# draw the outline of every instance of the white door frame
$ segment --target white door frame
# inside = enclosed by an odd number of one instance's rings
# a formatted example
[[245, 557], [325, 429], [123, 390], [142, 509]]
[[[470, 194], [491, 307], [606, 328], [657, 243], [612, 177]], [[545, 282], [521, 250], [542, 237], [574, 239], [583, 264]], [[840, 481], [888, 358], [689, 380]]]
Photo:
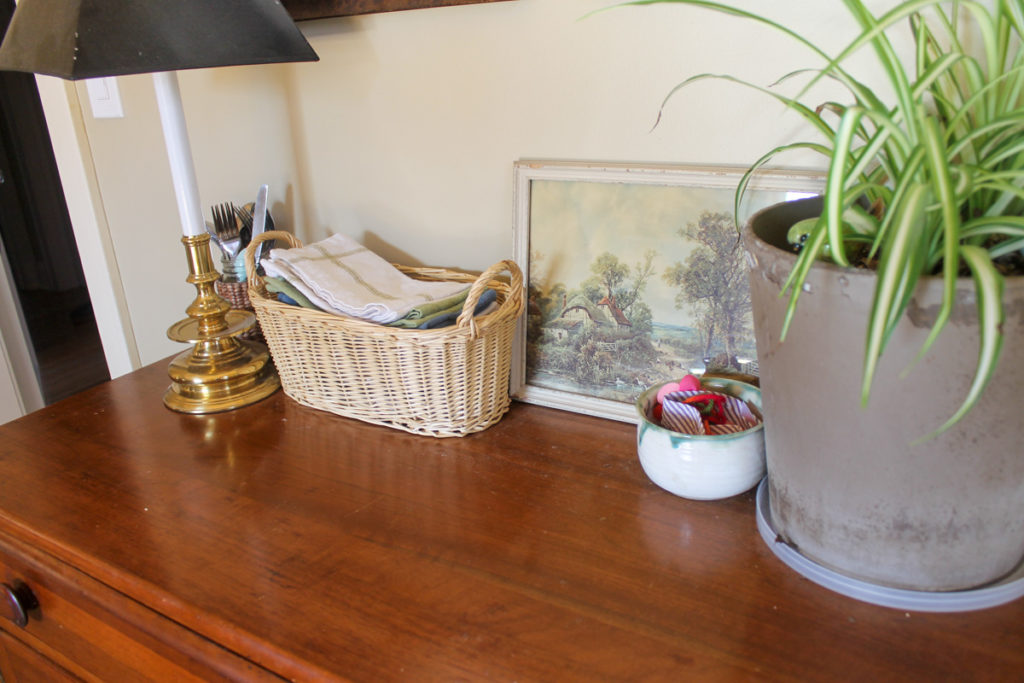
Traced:
[[36, 80], [87, 285], [110, 376], [115, 378], [139, 368], [141, 364], [124, 291], [96, 177], [90, 147], [83, 120], [81, 102], [74, 84], [54, 77], [37, 75]]
[[19, 417], [42, 407], [44, 403], [37, 371], [34, 352], [28, 341], [27, 329], [4, 247], [0, 242], [0, 424]]
[[[110, 376], [115, 378], [140, 367], [141, 363], [97, 181], [77, 90], [73, 84], [54, 77], [36, 75], [36, 81], [98, 330]], [[5, 256], [0, 250], [0, 424], [44, 406], [34, 354], [28, 339], [27, 330]]]

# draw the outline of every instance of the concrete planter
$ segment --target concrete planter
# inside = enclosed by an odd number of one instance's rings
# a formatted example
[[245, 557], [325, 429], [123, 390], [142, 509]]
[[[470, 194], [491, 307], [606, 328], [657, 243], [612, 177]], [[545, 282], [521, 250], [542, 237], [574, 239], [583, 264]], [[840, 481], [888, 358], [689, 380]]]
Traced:
[[778, 341], [788, 298], [778, 296], [796, 257], [782, 248], [788, 228], [795, 221], [819, 212], [817, 199], [772, 206], [754, 216], [742, 233], [748, 260], [765, 421], [765, 441], [771, 515], [778, 534], [805, 557], [848, 576], [882, 585], [925, 591], [966, 590], [999, 579], [1019, 565], [1024, 555], [1024, 416], [1021, 411], [1024, 388], [1024, 278], [1007, 279], [1005, 341], [999, 368], [980, 404], [961, 422], [939, 437], [912, 446], [914, 440], [931, 432], [958, 408], [973, 375], [978, 352], [973, 290], [968, 279], [958, 288], [956, 311], [936, 345], [905, 377], [899, 377], [915, 358], [930, 328], [942, 294], [939, 279], [929, 279], [919, 287], [884, 356], [866, 409], [861, 407], [859, 393], [867, 319], [875, 283], [875, 273], [821, 264], [812, 270], [785, 343]]

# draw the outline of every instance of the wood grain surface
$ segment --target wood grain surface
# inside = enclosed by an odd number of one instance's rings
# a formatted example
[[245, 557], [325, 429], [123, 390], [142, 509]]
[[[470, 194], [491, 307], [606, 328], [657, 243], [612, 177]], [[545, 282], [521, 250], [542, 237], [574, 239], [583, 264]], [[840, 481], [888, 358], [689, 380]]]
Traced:
[[198, 634], [285, 678], [396, 681], [964, 680], [1019, 681], [1024, 671], [1024, 602], [961, 614], [910, 613], [857, 602], [814, 585], [779, 562], [757, 535], [753, 492], [718, 502], [687, 501], [660, 490], [646, 478], [636, 458], [633, 426], [516, 402], [497, 426], [465, 438], [437, 440], [364, 424], [300, 406], [280, 393], [252, 407], [212, 416], [181, 415], [162, 408], [167, 363], [159, 363], [0, 427], [0, 532], [86, 574]]

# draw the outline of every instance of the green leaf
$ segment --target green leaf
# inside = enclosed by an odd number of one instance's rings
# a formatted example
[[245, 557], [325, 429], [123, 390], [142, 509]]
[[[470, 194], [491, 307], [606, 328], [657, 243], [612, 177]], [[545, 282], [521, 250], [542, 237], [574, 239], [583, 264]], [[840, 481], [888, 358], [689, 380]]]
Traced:
[[882, 252], [871, 312], [869, 317], [863, 369], [861, 399], [863, 404], [867, 404], [873, 379], [881, 356], [887, 343], [898, 306], [896, 302], [903, 299], [905, 293], [910, 287], [906, 265], [919, 254], [919, 243], [924, 233], [924, 207], [927, 200], [928, 187], [922, 183], [915, 183], [904, 192], [901, 200], [892, 214], [896, 216], [892, 229], [887, 232], [886, 248]]
[[964, 246], [960, 251], [971, 273], [975, 289], [977, 310], [979, 321], [979, 355], [974, 377], [963, 402], [957, 411], [933, 433], [917, 440], [919, 442], [941, 434], [959, 421], [975, 406], [995, 372], [1001, 352], [1004, 337], [1002, 330], [1004, 315], [1002, 303], [1004, 280], [995, 268], [986, 252], [978, 247]]
[[839, 265], [846, 267], [850, 265], [846, 255], [843, 237], [843, 219], [845, 192], [847, 180], [846, 170], [849, 160], [852, 141], [864, 112], [861, 107], [850, 107], [843, 115], [836, 133], [832, 160], [827, 177], [824, 198], [824, 215], [829, 245], [833, 259]]
[[892, 198], [890, 203], [891, 209], [887, 211], [881, 222], [876, 235], [876, 240], [869, 254], [869, 258], [874, 258], [882, 248], [886, 241], [894, 223], [900, 216], [899, 208], [905, 204], [905, 196], [911, 187], [917, 184], [916, 177], [919, 169], [923, 166], [925, 154], [924, 150], [918, 146], [914, 151], [899, 175], [897, 184], [892, 194]]
[[660, 108], [655, 126], [656, 127], [661, 118], [663, 110], [669, 101], [681, 90], [699, 81], [711, 79], [722, 80], [735, 83], [762, 93], [780, 102], [800, 115], [827, 139], [831, 138], [834, 133], [833, 129], [813, 110], [796, 100], [771, 90], [729, 75], [704, 73], [693, 76], [676, 85], [663, 100]]
[[[857, 31], [833, 56], [787, 26], [753, 12], [710, 0], [635, 0], [634, 5], [670, 4], [698, 7], [753, 21], [790, 37], [823, 62], [789, 70], [776, 84], [811, 75], [793, 98], [733, 77], [707, 74], [686, 80], [670, 93], [703, 78], [729, 79], [766, 93], [800, 115], [824, 141], [789, 143], [762, 155], [742, 180], [736, 196], [736, 209], [754, 174], [786, 151], [802, 149], [830, 155], [822, 215], [814, 223], [780, 294], [789, 298], [781, 336], [787, 335], [811, 267], [824, 254], [842, 265], [851, 263], [854, 246], [878, 262], [878, 281], [866, 330], [862, 399], [867, 401], [880, 358], [921, 277], [941, 273], [943, 288], [941, 310], [915, 361], [927, 353], [948, 325], [962, 263], [967, 263], [985, 304], [984, 347], [977, 377], [964, 405], [943, 429], [962, 417], [974, 404], [988, 377], [997, 346], [990, 322], [1002, 306], [995, 294], [993, 259], [1024, 248], [1024, 0], [894, 0], [876, 13], [874, 0], [842, 0]], [[849, 97], [820, 102], [804, 102], [813, 87], [826, 79], [842, 84]], [[854, 78], [847, 66], [856, 52], [871, 49], [878, 65], [868, 79]], [[914, 47], [907, 60], [905, 36]]]
[[792, 322], [797, 306], [798, 301], [808, 274], [817, 259], [822, 252], [827, 240], [827, 233], [824, 227], [823, 219], [819, 218], [817, 225], [813, 228], [799, 255], [793, 269], [781, 289], [779, 296], [784, 296], [789, 290], [790, 297], [784, 318], [780, 335], [780, 339], [784, 341]]
[[769, 151], [752, 164], [742, 176], [736, 189], [734, 200], [734, 221], [737, 221], [737, 228], [739, 228], [739, 219], [742, 201], [749, 185], [759, 171], [768, 163], [779, 155], [789, 151], [808, 150], [818, 153], [827, 158], [831, 158], [831, 149], [821, 144], [801, 142], [779, 146]]
[[934, 325], [919, 354], [918, 359], [925, 354], [932, 345], [951, 315], [955, 300], [955, 292], [959, 266], [959, 254], [960, 250], [959, 237], [961, 224], [957, 203], [937, 121], [933, 118], [925, 117], [922, 122], [922, 128], [924, 132], [924, 146], [929, 167], [933, 193], [940, 205], [942, 234], [943, 296], [942, 303]]

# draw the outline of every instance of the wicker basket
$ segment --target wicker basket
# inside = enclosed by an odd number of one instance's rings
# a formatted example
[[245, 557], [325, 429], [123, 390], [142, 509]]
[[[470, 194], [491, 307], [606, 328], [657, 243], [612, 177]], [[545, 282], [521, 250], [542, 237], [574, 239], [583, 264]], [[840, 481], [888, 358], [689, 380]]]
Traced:
[[[248, 286], [246, 282], [226, 282], [220, 279], [214, 283], [217, 293], [231, 304], [232, 308], [254, 312], [254, 308], [251, 303], [248, 294]], [[243, 339], [261, 342], [265, 342], [260, 327], [258, 320], [253, 327], [238, 336]]]
[[[396, 267], [415, 279], [473, 282], [456, 326], [431, 330], [394, 328], [283, 303], [269, 294], [253, 263], [255, 247], [261, 242], [275, 239], [294, 248], [302, 244], [289, 233], [275, 231], [262, 234], [253, 240], [245, 254], [250, 298], [286, 394], [301, 404], [368, 422], [435, 437], [460, 436], [485, 429], [498, 421], [508, 409], [511, 348], [517, 321], [523, 309], [523, 275], [515, 263], [509, 260], [497, 263], [478, 277], [445, 269]], [[472, 312], [482, 292], [489, 287], [496, 291], [498, 308], [489, 314], [473, 317]], [[512, 275], [508, 283], [494, 278], [506, 271]]]

